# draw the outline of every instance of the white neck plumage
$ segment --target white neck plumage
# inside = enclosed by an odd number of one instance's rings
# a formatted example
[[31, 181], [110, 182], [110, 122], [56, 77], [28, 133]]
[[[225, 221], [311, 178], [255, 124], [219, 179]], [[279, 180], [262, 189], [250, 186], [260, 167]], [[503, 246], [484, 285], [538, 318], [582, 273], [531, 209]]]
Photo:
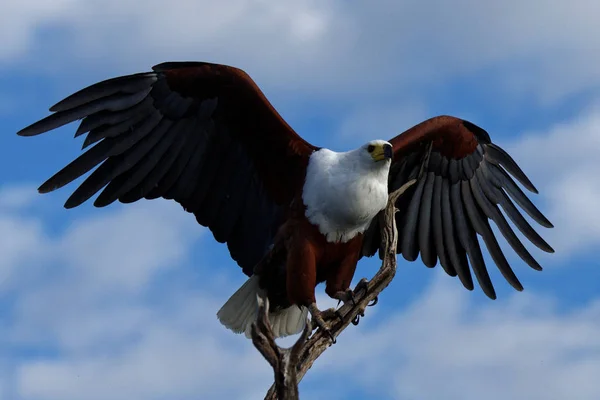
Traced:
[[362, 148], [346, 152], [340, 153], [325, 149], [321, 149], [313, 153], [309, 160], [302, 197], [306, 208], [306, 216], [311, 223], [317, 226], [328, 242], [346, 242], [367, 229], [372, 219], [386, 206], [388, 197], [388, 177], [391, 161], [387, 159], [382, 161], [376, 161]]

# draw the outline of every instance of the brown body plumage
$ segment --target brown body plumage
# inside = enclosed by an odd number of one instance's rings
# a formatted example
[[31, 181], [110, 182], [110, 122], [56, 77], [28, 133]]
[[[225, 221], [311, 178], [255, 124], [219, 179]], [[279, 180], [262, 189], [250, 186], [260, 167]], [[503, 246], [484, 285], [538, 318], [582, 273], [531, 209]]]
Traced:
[[[279, 229], [274, 239], [274, 247], [257, 266], [255, 273], [261, 276], [261, 285], [268, 291], [270, 303], [280, 309], [294, 305], [298, 305], [307, 307], [316, 302], [314, 287], [319, 283], [326, 282], [325, 292], [332, 297], [337, 293], [346, 291], [350, 286], [361, 253], [363, 238], [361, 234], [344, 243], [332, 243], [327, 241], [322, 233], [304, 217], [304, 206], [302, 205], [292, 212]], [[283, 264], [287, 266], [283, 269], [279, 268]]]

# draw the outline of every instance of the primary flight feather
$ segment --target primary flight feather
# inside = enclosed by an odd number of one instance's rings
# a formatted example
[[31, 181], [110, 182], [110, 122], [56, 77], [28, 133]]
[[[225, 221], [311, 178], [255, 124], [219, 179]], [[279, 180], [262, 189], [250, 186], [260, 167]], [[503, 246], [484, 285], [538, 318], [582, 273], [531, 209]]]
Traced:
[[434, 267], [439, 262], [443, 269], [470, 290], [474, 288], [471, 269], [485, 294], [496, 298], [477, 237], [481, 238], [504, 278], [519, 291], [523, 289], [501, 250], [489, 222], [493, 221], [516, 253], [532, 268], [542, 270], [507, 223], [505, 213], [526, 238], [545, 252], [554, 252], [517, 210], [513, 201], [543, 227], [553, 226], [515, 183], [513, 176], [529, 191], [538, 192], [510, 155], [493, 143], [485, 130], [467, 121], [446, 115], [428, 119], [388, 141], [374, 140], [347, 152], [336, 152], [307, 143], [284, 121], [250, 77], [239, 68], [202, 62], [168, 62], [152, 67], [152, 71], [105, 80], [78, 91], [50, 108], [53, 114], [21, 130], [18, 134], [31, 137], [81, 119], [75, 137], [88, 133], [82, 146], [86, 151], [39, 187], [41, 194], [58, 189], [96, 168], [66, 201], [65, 208], [76, 207], [100, 192], [93, 204], [101, 208], [117, 200], [126, 203], [162, 197], [175, 200], [196, 217], [198, 223], [209, 228], [218, 242], [226, 243], [231, 256], [249, 278], [218, 311], [218, 319], [232, 331], [249, 333], [250, 324], [255, 320], [257, 291], [266, 291], [271, 305], [270, 319], [277, 337], [302, 331], [308, 312], [321, 328], [328, 329], [315, 300], [315, 285], [325, 281], [328, 296], [345, 301], [353, 300], [350, 285], [359, 258], [376, 254], [380, 241], [377, 215], [386, 205], [389, 193], [413, 178], [418, 182], [398, 200], [398, 253], [413, 262], [420, 255], [425, 266]]

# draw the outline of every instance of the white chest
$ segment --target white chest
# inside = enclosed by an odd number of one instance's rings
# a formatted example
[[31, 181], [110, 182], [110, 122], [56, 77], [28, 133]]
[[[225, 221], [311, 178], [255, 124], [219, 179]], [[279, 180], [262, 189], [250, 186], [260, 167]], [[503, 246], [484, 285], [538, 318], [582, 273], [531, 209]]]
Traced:
[[371, 221], [387, 204], [388, 194], [387, 182], [390, 162], [386, 161], [377, 163], [355, 157], [352, 153], [337, 153], [323, 149], [312, 154], [308, 167], [303, 192], [303, 201], [306, 207], [306, 216], [310, 222], [316, 225], [329, 242], [346, 242], [367, 229]]

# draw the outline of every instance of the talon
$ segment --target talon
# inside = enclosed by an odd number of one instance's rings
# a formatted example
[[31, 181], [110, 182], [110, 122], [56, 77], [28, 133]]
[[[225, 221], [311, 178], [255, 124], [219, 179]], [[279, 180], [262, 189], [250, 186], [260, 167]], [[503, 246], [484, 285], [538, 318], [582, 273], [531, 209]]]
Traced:
[[370, 306], [375, 306], [378, 302], [378, 298], [377, 296], [367, 305]]
[[368, 282], [369, 282], [366, 278], [362, 278], [357, 284], [354, 290], [354, 292], [358, 292], [360, 289], [364, 289], [366, 293], [368, 290]]
[[361, 311], [360, 309], [359, 315], [358, 313], [352, 321], [351, 321], [353, 325], [357, 326], [359, 322], [361, 317], [364, 317], [364, 309], [362, 309]]
[[324, 332], [329, 336], [332, 341], [332, 344], [336, 344], [336, 339], [333, 335], [329, 329], [324, 329]]
[[340, 291], [335, 293], [332, 297], [332, 298], [340, 300], [338, 302], [338, 307], [341, 301], [345, 302], [343, 303], [352, 302], [353, 306], [356, 306], [356, 302], [354, 292], [353, 290], [348, 288], [344, 291]]

